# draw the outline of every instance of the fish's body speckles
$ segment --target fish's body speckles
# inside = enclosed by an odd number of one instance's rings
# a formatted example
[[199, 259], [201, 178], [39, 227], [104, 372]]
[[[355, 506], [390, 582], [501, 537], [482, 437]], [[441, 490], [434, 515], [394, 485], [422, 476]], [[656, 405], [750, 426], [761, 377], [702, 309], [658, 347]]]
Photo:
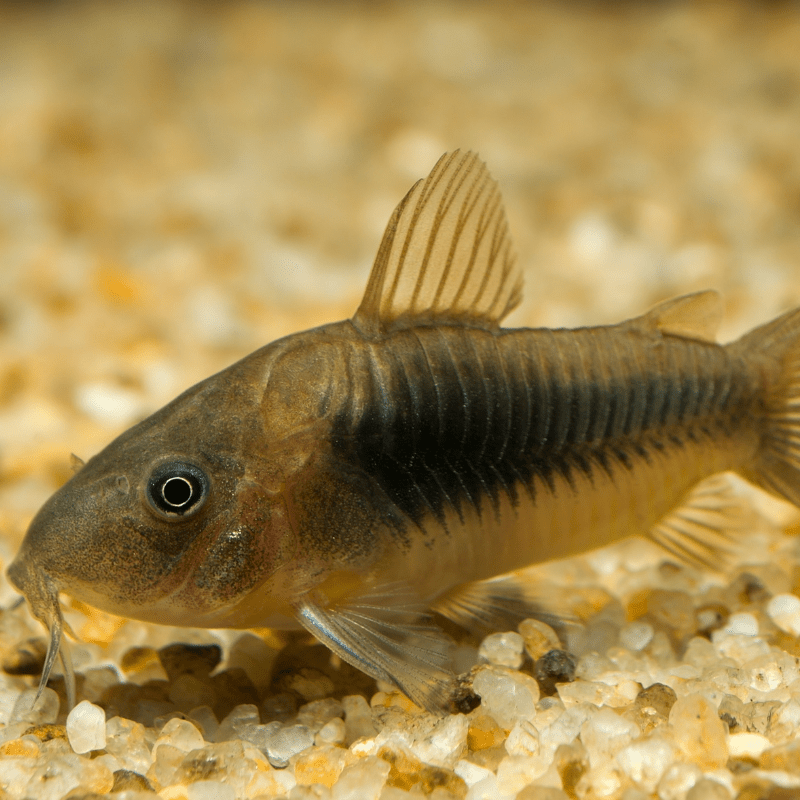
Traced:
[[446, 708], [452, 683], [448, 637], [433, 623], [432, 610], [462, 624], [501, 625], [514, 617], [551, 614], [538, 593], [509, 573], [533, 563], [563, 557], [631, 534], [647, 534], [681, 559], [720, 564], [732, 519], [715, 474], [733, 470], [800, 506], [800, 312], [790, 312], [726, 347], [712, 340], [721, 313], [715, 292], [702, 292], [663, 303], [644, 315], [617, 325], [572, 330], [502, 329], [499, 323], [520, 301], [522, 283], [496, 184], [473, 153], [444, 155], [426, 180], [414, 185], [390, 219], [360, 306], [352, 319], [277, 340], [196, 386], [110, 444], [76, 473], [39, 511], [8, 574], [52, 634], [43, 684], [63, 643], [59, 590], [114, 613], [165, 623], [212, 627], [303, 626], [347, 662], [396, 685], [431, 711]]

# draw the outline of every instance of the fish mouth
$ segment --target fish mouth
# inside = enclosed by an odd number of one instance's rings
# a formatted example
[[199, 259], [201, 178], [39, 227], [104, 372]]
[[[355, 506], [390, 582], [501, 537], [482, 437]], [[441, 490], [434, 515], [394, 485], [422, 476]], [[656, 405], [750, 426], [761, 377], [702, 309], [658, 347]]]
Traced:
[[45, 573], [18, 556], [8, 568], [7, 575], [11, 583], [24, 596], [34, 617], [44, 624], [49, 633], [49, 644], [36, 696], [32, 704], [35, 705], [48, 681], [57, 656], [60, 658], [64, 675], [68, 705], [70, 709], [75, 706], [76, 696], [76, 685], [74, 672], [68, 646], [63, 634], [68, 633], [72, 638], [76, 638], [68, 623], [64, 620], [59, 599], [58, 588], [53, 580]]

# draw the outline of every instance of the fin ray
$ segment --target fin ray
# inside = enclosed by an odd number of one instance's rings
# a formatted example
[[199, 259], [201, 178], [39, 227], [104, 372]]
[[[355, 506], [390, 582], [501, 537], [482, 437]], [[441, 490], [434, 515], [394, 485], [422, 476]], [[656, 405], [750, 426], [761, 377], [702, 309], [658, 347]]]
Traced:
[[435, 626], [424, 608], [414, 600], [410, 590], [398, 584], [374, 588], [370, 593], [336, 606], [328, 606], [319, 597], [305, 596], [295, 607], [299, 623], [344, 660], [375, 678], [387, 681], [395, 685], [422, 708], [435, 713], [445, 713], [454, 686], [452, 673], [448, 669], [452, 643], [445, 633]]
[[742, 534], [755, 526], [755, 512], [746, 498], [736, 494], [726, 473], [721, 473], [704, 480], [689, 493], [684, 503], [657, 523], [648, 533], [649, 538], [683, 563], [703, 569], [723, 571], [729, 567], [742, 552], [744, 543]]
[[394, 326], [427, 319], [445, 319], [494, 328], [521, 301], [522, 279], [513, 249], [498, 186], [481, 160], [473, 153], [456, 151], [443, 155], [426, 179], [415, 184], [393, 213], [379, 248], [363, 299], [353, 319], [361, 330], [372, 333], [389, 330]]

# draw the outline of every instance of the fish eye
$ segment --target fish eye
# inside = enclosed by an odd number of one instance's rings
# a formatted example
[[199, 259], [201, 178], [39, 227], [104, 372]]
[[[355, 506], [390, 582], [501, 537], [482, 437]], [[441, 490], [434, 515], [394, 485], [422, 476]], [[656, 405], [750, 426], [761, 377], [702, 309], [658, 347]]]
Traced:
[[150, 504], [160, 515], [170, 518], [192, 516], [202, 506], [208, 494], [210, 483], [205, 473], [195, 465], [185, 462], [176, 461], [161, 464], [151, 473], [147, 486], [147, 496]]

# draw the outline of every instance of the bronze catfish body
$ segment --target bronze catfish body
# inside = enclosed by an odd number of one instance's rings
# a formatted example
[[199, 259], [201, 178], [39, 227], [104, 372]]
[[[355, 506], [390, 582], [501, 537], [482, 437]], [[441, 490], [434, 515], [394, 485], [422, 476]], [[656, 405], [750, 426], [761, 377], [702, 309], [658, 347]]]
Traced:
[[512, 579], [489, 580], [536, 562], [562, 557], [624, 536], [645, 533], [690, 559], [714, 561], [724, 525], [702, 515], [718, 513], [703, 480], [730, 469], [799, 504], [800, 312], [791, 312], [725, 347], [712, 341], [720, 310], [716, 292], [704, 292], [666, 302], [639, 318], [618, 325], [570, 330], [502, 329], [499, 322], [520, 300], [521, 284], [497, 187], [475, 155], [456, 152], [443, 157], [426, 180], [414, 186], [390, 219], [361, 305], [352, 319], [280, 339], [196, 386], [107, 446], [48, 501], [34, 520], [8, 575], [52, 632], [47, 674], [61, 640], [60, 590], [117, 614], [163, 623], [218, 627], [302, 625], [348, 662], [393, 683], [429, 710], [446, 707], [448, 682], [448, 639], [430, 620], [431, 609], [462, 623], [494, 621], [497, 610], [524, 602], [527, 590]]

